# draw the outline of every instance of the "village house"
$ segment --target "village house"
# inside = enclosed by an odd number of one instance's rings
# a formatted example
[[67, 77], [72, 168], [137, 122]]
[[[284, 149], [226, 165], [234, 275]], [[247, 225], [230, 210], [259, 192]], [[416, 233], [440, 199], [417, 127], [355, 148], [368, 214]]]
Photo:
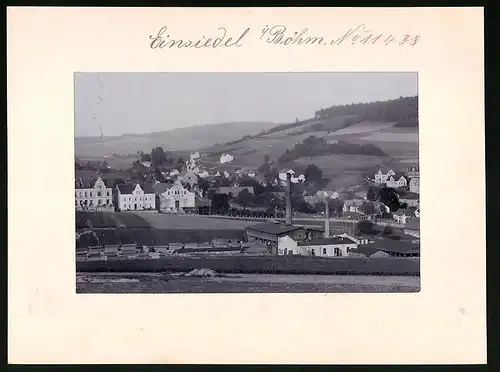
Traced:
[[404, 232], [406, 234], [417, 238], [420, 239], [420, 218], [416, 218], [411, 220], [405, 225]]
[[322, 237], [324, 233], [323, 229], [311, 227], [306, 227], [270, 222], [264, 222], [266, 223], [261, 223], [247, 227], [246, 231], [247, 241], [250, 243], [254, 243], [266, 246], [271, 247], [272, 253], [277, 254], [278, 239], [287, 235], [296, 241], [301, 241], [309, 238], [310, 240]]
[[399, 175], [392, 175], [388, 177], [385, 183], [387, 187], [394, 188], [402, 188], [407, 186], [407, 182], [408, 182], [404, 175], [403, 175], [397, 174]]
[[153, 187], [148, 184], [142, 186], [139, 184], [120, 184], [116, 186], [117, 194], [117, 207], [118, 211], [131, 211], [154, 210], [156, 209], [156, 199]]
[[220, 163], [223, 164], [231, 162], [235, 159], [234, 158], [232, 155], [228, 154], [222, 154], [220, 157]]
[[200, 156], [199, 152], [194, 152], [196, 153], [190, 154], [190, 160], [193, 161], [200, 158]]
[[402, 208], [393, 213], [393, 218], [396, 223], [401, 224], [406, 224], [408, 220], [414, 218], [415, 216], [415, 209], [413, 208], [404, 209]]
[[76, 210], [91, 210], [114, 211], [112, 188], [108, 187], [99, 175], [96, 180], [90, 180], [90, 182], [85, 183], [81, 178], [75, 181], [75, 206]]
[[288, 236], [280, 237], [278, 241], [278, 255], [299, 255], [308, 256], [331, 257], [347, 257], [350, 250], [357, 248], [358, 244], [353, 240], [344, 236], [339, 236], [328, 238], [321, 238], [297, 242]]
[[382, 184], [386, 183], [389, 177], [391, 176], [395, 176], [395, 172], [391, 169], [390, 169], [380, 168], [376, 174], [375, 172], [375, 180], [374, 178], [375, 183]]
[[202, 178], [206, 178], [210, 176], [209, 171], [208, 173], [205, 169], [204, 171], [198, 173], [198, 177], [199, 176]]
[[189, 185], [192, 190], [199, 182], [199, 180], [198, 175], [193, 172], [194, 171], [187, 171], [183, 172], [179, 177], [179, 178], [184, 185]]
[[414, 193], [410, 193], [412, 192], [405, 194], [399, 198], [399, 202], [402, 203], [406, 204], [408, 208], [417, 207], [418, 209], [419, 205], [419, 195]]
[[361, 209], [363, 205], [364, 201], [361, 199], [351, 199], [349, 200], [345, 200], [342, 209], [343, 213], [349, 212], [354, 213], [362, 213]]
[[142, 161], [141, 163], [143, 166], [148, 168], [151, 167], [151, 162], [149, 161]]
[[172, 186], [168, 188], [159, 195], [159, 201], [160, 205], [159, 210], [164, 213], [181, 212], [185, 212], [189, 209], [192, 210], [196, 208], [195, 201], [195, 193], [190, 191], [185, 188], [179, 180], [176, 180]]
[[169, 174], [171, 178], [172, 177], [177, 176], [181, 173], [176, 169], [172, 169], [174, 170], [171, 170]]
[[419, 178], [419, 167], [415, 165], [411, 167], [410, 167], [405, 170], [405, 173], [408, 178]]
[[414, 193], [419, 194], [419, 178], [411, 178], [409, 184], [409, 188], [410, 192]]

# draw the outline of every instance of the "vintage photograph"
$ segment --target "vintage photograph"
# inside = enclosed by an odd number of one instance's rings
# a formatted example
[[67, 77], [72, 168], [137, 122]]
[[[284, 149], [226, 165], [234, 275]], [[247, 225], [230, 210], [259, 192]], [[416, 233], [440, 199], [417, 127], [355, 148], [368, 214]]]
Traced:
[[76, 293], [281, 293], [418, 292], [420, 288], [420, 244], [418, 72], [272, 72], [210, 72], [122, 73], [76, 72], [74, 76], [75, 108], [75, 203]]

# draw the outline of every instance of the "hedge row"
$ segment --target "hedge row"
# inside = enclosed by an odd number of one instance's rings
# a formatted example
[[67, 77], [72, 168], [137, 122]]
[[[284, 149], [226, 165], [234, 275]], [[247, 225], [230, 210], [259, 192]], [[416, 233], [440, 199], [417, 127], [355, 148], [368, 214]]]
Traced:
[[232, 256], [230, 257], [199, 257], [195, 259], [187, 257], [171, 257], [162, 259], [146, 260], [100, 261], [77, 261], [77, 272], [161, 272], [165, 271], [186, 272], [195, 269], [207, 268], [222, 273], [284, 274], [347, 275], [407, 276], [420, 276], [420, 259], [394, 258], [378, 258], [374, 259], [356, 258], [321, 258], [299, 257], [262, 257]]

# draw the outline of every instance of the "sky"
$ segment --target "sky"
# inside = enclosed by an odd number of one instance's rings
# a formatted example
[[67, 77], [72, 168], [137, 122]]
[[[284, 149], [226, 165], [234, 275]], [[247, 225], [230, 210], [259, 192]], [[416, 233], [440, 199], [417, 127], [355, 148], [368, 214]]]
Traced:
[[260, 121], [284, 123], [310, 118], [316, 110], [334, 105], [365, 102], [418, 95], [417, 73], [264, 73], [260, 72], [242, 73], [75, 73], [75, 136], [100, 136], [102, 127], [104, 136], [114, 136], [130, 133], [148, 133], [189, 126], [244, 121]]

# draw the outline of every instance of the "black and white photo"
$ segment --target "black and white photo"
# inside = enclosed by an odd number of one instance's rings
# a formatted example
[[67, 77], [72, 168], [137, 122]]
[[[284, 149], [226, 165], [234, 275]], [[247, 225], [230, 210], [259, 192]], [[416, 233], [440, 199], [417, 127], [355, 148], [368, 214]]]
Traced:
[[420, 228], [418, 74], [414, 72], [302, 72], [264, 73], [260, 72], [120, 73], [77, 72], [74, 76], [75, 100], [75, 145], [76, 293], [255, 293], [418, 292], [420, 288]]

